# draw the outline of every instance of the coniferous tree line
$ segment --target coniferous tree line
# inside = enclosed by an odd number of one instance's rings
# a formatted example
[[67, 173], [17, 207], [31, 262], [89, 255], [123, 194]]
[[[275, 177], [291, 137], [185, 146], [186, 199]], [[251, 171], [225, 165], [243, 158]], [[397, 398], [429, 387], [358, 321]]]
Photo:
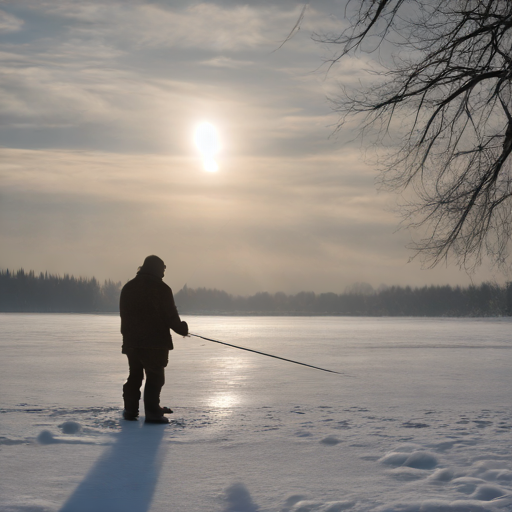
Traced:
[[94, 278], [77, 278], [66, 274], [62, 277], [45, 272], [35, 276], [34, 271], [26, 272], [22, 268], [14, 273], [8, 270], [0, 271], [0, 312], [117, 312], [121, 286], [121, 282], [116, 283], [107, 279], [102, 285]]
[[281, 292], [273, 294], [265, 292], [246, 297], [234, 296], [222, 291], [203, 288], [193, 289], [185, 287], [178, 292], [175, 297], [180, 313], [199, 314], [266, 315], [320, 315], [343, 316], [506, 316], [512, 315], [512, 282], [504, 286], [488, 283], [484, 283], [478, 286], [461, 287], [441, 286], [428, 286], [417, 288], [394, 286], [370, 293], [362, 293], [351, 291], [342, 294], [303, 292], [293, 295], [287, 295]]
[[[502, 286], [490, 282], [466, 287], [428, 286], [417, 288], [394, 286], [375, 291], [370, 285], [352, 287], [343, 294], [303, 292], [290, 295], [280, 292], [272, 294], [265, 292], [246, 297], [232, 295], [222, 290], [202, 288], [193, 289], [185, 286], [174, 295], [180, 314], [242, 315], [321, 315], [344, 316], [512, 316], [512, 283]], [[8, 270], [0, 271], [0, 312], [119, 312], [119, 295], [123, 283], [107, 280], [102, 285], [94, 278], [77, 278], [67, 275], [61, 276], [44, 273], [37, 275], [32, 271], [26, 272], [22, 269], [14, 272]]]

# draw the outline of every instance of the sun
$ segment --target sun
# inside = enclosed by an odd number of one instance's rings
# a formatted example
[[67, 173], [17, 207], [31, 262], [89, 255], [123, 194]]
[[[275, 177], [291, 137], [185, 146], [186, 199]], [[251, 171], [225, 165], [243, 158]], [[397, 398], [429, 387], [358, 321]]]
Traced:
[[204, 170], [208, 172], [216, 172], [218, 169], [218, 165], [214, 157], [218, 152], [220, 148], [218, 133], [214, 125], [208, 122], [203, 122], [197, 126], [194, 136], [194, 142], [202, 157]]

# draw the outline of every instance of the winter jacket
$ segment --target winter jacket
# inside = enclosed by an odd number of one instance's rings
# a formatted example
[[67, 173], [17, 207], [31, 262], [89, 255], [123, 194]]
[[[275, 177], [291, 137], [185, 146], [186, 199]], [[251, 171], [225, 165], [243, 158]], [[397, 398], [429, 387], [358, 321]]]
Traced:
[[173, 349], [172, 339], [170, 329], [184, 336], [188, 334], [188, 324], [181, 320], [176, 307], [171, 288], [163, 282], [161, 278], [151, 274], [139, 272], [136, 277], [127, 283], [122, 289], [120, 299], [121, 331], [123, 338], [123, 353], [126, 348], [160, 348]]

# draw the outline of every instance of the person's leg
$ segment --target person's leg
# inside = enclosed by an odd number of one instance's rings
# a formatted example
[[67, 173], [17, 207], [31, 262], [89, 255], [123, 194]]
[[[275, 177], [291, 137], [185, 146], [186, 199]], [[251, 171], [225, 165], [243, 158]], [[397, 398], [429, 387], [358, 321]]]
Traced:
[[165, 382], [165, 370], [168, 360], [168, 350], [158, 349], [146, 350], [142, 358], [146, 376], [146, 382], [144, 392], [144, 403], [146, 418], [151, 417], [153, 418], [162, 416], [162, 411], [160, 407], [160, 396], [161, 390]]
[[123, 387], [123, 394], [125, 414], [126, 415], [136, 418], [139, 413], [139, 403], [141, 396], [140, 388], [144, 378], [144, 370], [142, 362], [137, 355], [135, 350], [128, 350], [125, 351], [128, 358], [129, 368], [129, 375], [127, 380]]
[[146, 368], [146, 382], [144, 392], [144, 405], [146, 416], [157, 417], [162, 415], [160, 407], [160, 396], [161, 390], [165, 382], [165, 372], [163, 366], [155, 367], [157, 366]]

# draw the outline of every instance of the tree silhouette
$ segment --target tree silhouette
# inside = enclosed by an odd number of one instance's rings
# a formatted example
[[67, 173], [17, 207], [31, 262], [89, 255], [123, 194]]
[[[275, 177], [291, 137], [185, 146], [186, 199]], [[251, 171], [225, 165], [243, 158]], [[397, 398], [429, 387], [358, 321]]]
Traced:
[[335, 52], [331, 65], [364, 52], [379, 52], [380, 64], [374, 72], [374, 83], [358, 88], [344, 88], [335, 102], [335, 108], [340, 114], [339, 129], [355, 116], [359, 118], [361, 135], [371, 141], [388, 147], [380, 163], [382, 167], [381, 185], [406, 194], [399, 210], [404, 216], [402, 226], [418, 228], [423, 234], [411, 245], [430, 267], [452, 255], [460, 266], [471, 269], [480, 264], [485, 253], [496, 263], [503, 266], [509, 255], [512, 220], [511, 196], [512, 192], [511, 159], [512, 143], [512, 1], [505, 0], [349, 0], [347, 10], [350, 26], [339, 34], [315, 34], [313, 39], [334, 46]]
[[7, 312], [118, 312], [121, 283], [115, 283], [109, 280], [100, 285], [95, 278], [76, 278], [67, 274], [63, 277], [41, 272], [37, 277], [33, 271], [25, 272], [23, 268], [11, 273], [8, 269], [0, 272], [0, 311]]
[[[357, 283], [342, 294], [302, 292], [290, 296], [280, 291], [276, 293], [260, 292], [248, 297], [231, 295], [224, 291], [204, 288], [193, 289], [185, 286], [174, 295], [180, 314], [235, 315], [388, 316], [499, 316], [512, 314], [512, 283], [503, 286], [487, 283], [465, 288], [446, 286], [433, 286], [418, 288], [391, 286], [373, 290], [367, 283]], [[95, 278], [77, 278], [67, 275], [61, 276], [41, 273], [37, 277], [33, 271], [26, 272], [21, 269], [15, 272], [0, 269], [0, 312], [25, 312], [60, 313], [64, 312], [87, 313], [118, 312], [121, 283], [107, 280], [101, 286]]]

